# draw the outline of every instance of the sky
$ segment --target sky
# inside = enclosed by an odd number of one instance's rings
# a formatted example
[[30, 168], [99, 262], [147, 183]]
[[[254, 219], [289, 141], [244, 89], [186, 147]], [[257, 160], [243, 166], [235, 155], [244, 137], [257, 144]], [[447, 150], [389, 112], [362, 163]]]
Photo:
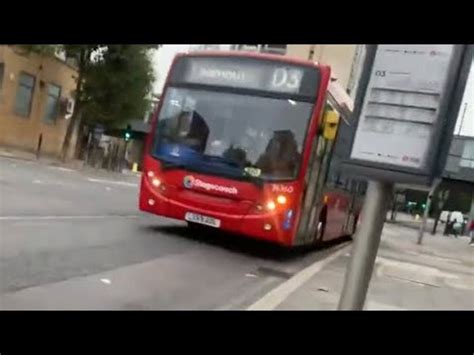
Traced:
[[[178, 45], [164, 45], [154, 53], [153, 62], [157, 79], [154, 85], [154, 93], [161, 93], [170, 66], [175, 55], [180, 52], [185, 52], [201, 45], [180, 44]], [[230, 45], [217, 45], [222, 49], [229, 49]]]
[[177, 53], [182, 52], [187, 52], [191, 45], [181, 45], [164, 45], [154, 53], [153, 58], [153, 63], [157, 79], [154, 85], [154, 93], [161, 93], [166, 77], [168, 71], [174, 57]]

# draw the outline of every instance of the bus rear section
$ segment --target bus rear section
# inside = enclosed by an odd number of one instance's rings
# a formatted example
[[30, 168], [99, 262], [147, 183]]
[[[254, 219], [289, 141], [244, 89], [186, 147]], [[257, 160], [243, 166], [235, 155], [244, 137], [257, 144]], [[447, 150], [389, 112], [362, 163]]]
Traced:
[[[177, 56], [171, 68], [148, 142], [144, 159], [144, 170], [141, 182], [139, 206], [142, 211], [228, 231], [289, 246], [308, 243], [311, 238], [299, 237], [301, 215], [307, 212], [302, 208], [309, 182], [305, 178], [311, 157], [311, 148], [316, 142], [330, 73], [327, 67], [270, 55], [219, 54], [198, 54]], [[321, 187], [317, 198], [323, 199]]]

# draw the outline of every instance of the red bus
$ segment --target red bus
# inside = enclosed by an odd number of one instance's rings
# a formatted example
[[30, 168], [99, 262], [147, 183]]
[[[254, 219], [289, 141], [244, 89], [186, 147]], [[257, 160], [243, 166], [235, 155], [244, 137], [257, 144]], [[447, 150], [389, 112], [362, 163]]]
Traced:
[[341, 179], [341, 173], [330, 169], [335, 160], [334, 144], [339, 125], [335, 109], [344, 119], [345, 111], [350, 111], [350, 105], [342, 105], [336, 94], [331, 96], [329, 89], [331, 74], [329, 67], [312, 62], [276, 55], [236, 52], [203, 52], [177, 55], [169, 71], [162, 97], [156, 111], [145, 148], [139, 200], [139, 210], [158, 215], [186, 221], [191, 225], [204, 225], [286, 246], [306, 245], [353, 234], [360, 208], [359, 190], [350, 179]]

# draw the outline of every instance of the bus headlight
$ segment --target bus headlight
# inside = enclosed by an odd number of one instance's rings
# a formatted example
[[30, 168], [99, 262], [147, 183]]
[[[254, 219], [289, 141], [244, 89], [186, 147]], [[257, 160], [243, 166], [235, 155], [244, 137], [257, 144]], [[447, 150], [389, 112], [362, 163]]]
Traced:
[[276, 206], [275, 202], [273, 201], [268, 201], [266, 205], [266, 208], [271, 211], [275, 210]]
[[153, 186], [158, 187], [161, 185], [161, 181], [159, 179], [155, 178], [153, 178], [152, 181]]
[[282, 204], [286, 204], [287, 200], [287, 198], [283, 195], [278, 195], [276, 201], [277, 199], [277, 203]]
[[148, 177], [151, 178], [155, 175], [154, 174], [153, 171], [148, 171], [147, 174]]

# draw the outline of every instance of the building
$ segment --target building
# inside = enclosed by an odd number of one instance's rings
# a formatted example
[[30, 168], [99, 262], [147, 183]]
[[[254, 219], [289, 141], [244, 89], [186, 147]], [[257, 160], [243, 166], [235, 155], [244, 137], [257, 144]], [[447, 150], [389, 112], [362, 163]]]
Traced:
[[357, 80], [354, 78], [353, 67], [358, 68], [354, 65], [360, 57], [359, 53], [363, 46], [359, 45], [326, 45], [308, 44], [306, 45], [287, 45], [286, 55], [306, 59], [313, 60], [319, 63], [329, 65], [331, 66], [334, 78], [336, 78], [340, 85], [345, 88], [348, 92], [352, 94], [355, 84]]
[[236, 50], [253, 51], [291, 56], [303, 59], [313, 60], [323, 64], [331, 65], [333, 76], [340, 85], [350, 92], [354, 91], [357, 81], [357, 70], [360, 66], [362, 56], [363, 46], [359, 45], [323, 45], [309, 44], [305, 45], [281, 44], [238, 44], [234, 45], [201, 45], [196, 49], [229, 50]]
[[460, 194], [451, 193], [447, 203], [452, 202], [453, 207], [456, 207], [463, 212], [469, 213], [470, 218], [474, 220], [474, 57], [473, 59], [465, 90], [457, 119], [453, 137], [443, 177], [443, 182], [448, 190], [459, 190]]
[[[40, 56], [36, 54], [27, 54], [18, 47], [2, 45], [0, 49], [0, 128], [0, 146], [29, 151], [36, 151], [41, 136], [41, 153], [57, 157], [60, 153], [68, 122], [67, 118], [71, 112], [73, 93], [76, 87], [77, 71], [70, 65], [58, 58]], [[75, 147], [76, 135], [74, 134], [70, 145], [71, 149], [70, 156], [72, 155], [72, 148]]]
[[453, 140], [445, 171], [445, 177], [474, 183], [474, 59], [473, 59], [465, 90], [456, 123]]

